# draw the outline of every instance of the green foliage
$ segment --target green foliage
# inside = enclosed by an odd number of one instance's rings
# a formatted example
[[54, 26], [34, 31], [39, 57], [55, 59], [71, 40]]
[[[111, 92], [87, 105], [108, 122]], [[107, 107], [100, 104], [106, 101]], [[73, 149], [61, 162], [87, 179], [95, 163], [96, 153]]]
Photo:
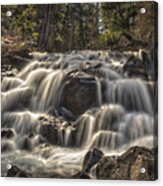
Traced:
[[[23, 39], [33, 39], [35, 40], [37, 36], [36, 37], [36, 33], [38, 33], [38, 18], [36, 5], [18, 5], [20, 6], [15, 5], [11, 5], [7, 6], [8, 5], [3, 5], [2, 8], [2, 24], [3, 30], [2, 35], [9, 32], [13, 34], [11, 35], [21, 35]], [[12, 16], [10, 17], [6, 17], [6, 14], [5, 14], [7, 10], [9, 10], [12, 12]]]
[[109, 30], [110, 29], [106, 30], [102, 36], [104, 36], [102, 38], [104, 42], [106, 45], [110, 43], [110, 44], [114, 42], [117, 42], [120, 38], [122, 34], [122, 31], [112, 31], [111, 29]]
[[135, 9], [135, 4], [133, 3], [103, 3], [101, 7], [102, 17], [105, 24], [105, 32], [103, 36], [104, 41], [108, 43], [110, 43], [117, 42], [123, 34], [124, 33], [129, 31], [133, 23], [134, 22], [130, 22], [133, 21], [137, 13]]
[[[143, 6], [150, 10], [153, 10], [154, 3], [150, 2], [141, 2], [113, 3], [90, 3], [80, 4], [82, 3], [75, 4], [71, 3], [64, 4], [42, 5], [2, 5], [2, 37], [13, 36], [19, 36], [24, 41], [33, 41], [38, 43], [38, 47], [44, 50], [64, 52], [76, 49], [96, 49], [113, 47], [112, 45], [118, 44], [122, 37], [125, 37], [132, 45], [141, 44], [145, 46], [148, 41], [153, 39], [154, 32], [151, 25], [154, 22], [153, 11], [148, 11], [146, 16], [142, 18], [139, 12], [139, 8]], [[99, 18], [102, 18], [103, 29], [102, 33], [99, 32]], [[6, 17], [6, 10], [11, 10], [13, 14], [11, 17]]]

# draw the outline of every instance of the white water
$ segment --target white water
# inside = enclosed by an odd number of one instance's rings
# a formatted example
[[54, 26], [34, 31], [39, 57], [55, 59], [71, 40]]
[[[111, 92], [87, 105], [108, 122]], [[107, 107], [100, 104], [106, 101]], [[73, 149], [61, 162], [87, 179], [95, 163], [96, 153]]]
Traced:
[[[123, 70], [122, 72], [123, 62], [119, 63], [108, 55], [106, 59], [106, 54], [98, 56], [93, 52], [88, 51], [77, 54], [65, 55], [57, 54], [51, 55], [45, 54], [41, 55], [35, 54], [35, 59], [19, 73], [17, 77], [8, 78], [4, 78], [2, 82], [2, 128], [5, 130], [12, 130], [14, 134], [12, 138], [6, 139], [2, 139], [2, 159], [4, 163], [9, 162], [19, 165], [24, 169], [35, 170], [44, 167], [47, 172], [53, 169], [57, 172], [66, 175], [66, 173], [73, 174], [81, 169], [82, 161], [85, 154], [91, 147], [97, 147], [110, 154], [120, 153], [131, 146], [136, 144], [140, 145], [151, 146], [153, 140], [154, 120], [152, 116], [153, 111], [148, 89], [141, 79], [129, 79], [123, 76]], [[70, 72], [73, 77], [73, 71], [83, 71], [95, 78], [96, 90], [94, 93], [96, 96], [97, 104], [96, 108], [91, 107], [87, 110], [74, 121], [66, 121], [59, 112], [63, 87]], [[56, 133], [55, 133], [58, 142], [54, 141], [51, 146], [39, 148], [41, 144], [48, 143], [48, 139], [40, 132], [41, 127], [40, 117], [48, 118], [51, 112], [56, 116], [63, 119], [57, 125]], [[53, 136], [52, 127], [48, 130], [47, 136]], [[94, 60], [90, 60], [90, 56], [93, 56]], [[122, 60], [125, 61], [125, 55]]]

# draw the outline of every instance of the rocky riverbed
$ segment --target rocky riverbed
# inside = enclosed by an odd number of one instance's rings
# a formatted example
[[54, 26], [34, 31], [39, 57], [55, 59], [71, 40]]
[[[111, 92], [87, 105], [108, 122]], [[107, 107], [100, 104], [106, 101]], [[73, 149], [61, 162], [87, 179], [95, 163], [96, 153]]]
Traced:
[[11, 169], [9, 169], [6, 175], [8, 177], [44, 177], [46, 174], [46, 177], [53, 178], [68, 178], [75, 179], [73, 178], [80, 179], [100, 179], [104, 180], [108, 179], [113, 180], [141, 180], [152, 181], [156, 179], [157, 179], [157, 165], [156, 167], [157, 161], [157, 149], [148, 149], [144, 147], [133, 147], [131, 148], [121, 155], [117, 156], [106, 156], [103, 152], [96, 148], [91, 150], [87, 152], [84, 158], [82, 168], [79, 172], [71, 176], [64, 176], [61, 174], [55, 173], [55, 170], [52, 171], [44, 174], [44, 175], [40, 174], [40, 171], [33, 173], [23, 170], [20, 168], [14, 165], [12, 165]]
[[[40, 177], [67, 178], [102, 179], [155, 180], [157, 177], [157, 86], [154, 65], [154, 63], [146, 51], [141, 50], [136, 52], [96, 51], [75, 51], [63, 54], [55, 53], [51, 54], [35, 52], [29, 53], [30, 52], [15, 53], [8, 55], [4, 53], [2, 57], [2, 127], [1, 131], [2, 141], [2, 176], [13, 177]], [[12, 165], [8, 171], [7, 164]], [[145, 173], [140, 171], [145, 169]], [[156, 117], [152, 117], [154, 113]]]

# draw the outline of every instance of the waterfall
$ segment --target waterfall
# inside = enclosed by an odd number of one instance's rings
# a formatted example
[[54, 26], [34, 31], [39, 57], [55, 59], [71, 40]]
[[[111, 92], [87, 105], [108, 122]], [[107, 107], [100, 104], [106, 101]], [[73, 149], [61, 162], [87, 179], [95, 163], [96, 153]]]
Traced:
[[102, 103], [102, 98], [101, 85], [100, 81], [97, 77], [96, 79], [97, 93], [97, 100], [99, 107]]
[[36, 99], [38, 98], [38, 100], [36, 100], [36, 104], [37, 103], [39, 102], [37, 109], [39, 109], [41, 111], [46, 111], [51, 107], [55, 108], [54, 109], [58, 107], [60, 102], [60, 92], [64, 76], [64, 74], [63, 72], [59, 70], [60, 71], [55, 71], [47, 75], [47, 76], [43, 81], [37, 91]]
[[83, 114], [75, 124], [77, 129], [77, 132], [76, 137], [77, 135], [76, 144], [78, 146], [82, 146], [84, 143], [84, 145], [90, 142], [92, 136], [94, 131], [94, 120], [95, 120], [93, 116], [88, 114], [89, 113], [84, 113], [86, 114]]
[[[83, 145], [87, 145], [93, 147], [91, 146], [102, 148], [106, 148], [113, 149], [117, 148], [121, 145], [125, 145], [126, 143], [130, 143], [137, 139], [141, 138], [147, 135], [152, 135], [154, 126], [153, 118], [146, 113], [141, 112], [139, 113], [134, 112], [131, 114], [127, 113], [122, 106], [118, 105], [111, 104], [109, 105], [102, 105], [98, 111], [93, 115], [88, 115], [88, 113], [83, 114], [79, 119], [76, 124], [78, 129], [77, 132], [77, 144], [82, 146]], [[91, 145], [90, 145], [90, 138], [92, 142]]]
[[[61, 151], [67, 149], [80, 152], [80, 158], [84, 156], [84, 152], [90, 148], [97, 147], [108, 152], [113, 151], [117, 151], [122, 148], [126, 148], [139, 143], [146, 146], [150, 145], [154, 139], [154, 125], [153, 110], [148, 88], [143, 80], [134, 78], [130, 79], [120, 73], [123, 64], [120, 63], [120, 72], [117, 68], [117, 63], [108, 55], [109, 62], [104, 61], [106, 57], [105, 58], [97, 55], [88, 51], [89, 55], [83, 52], [79, 53], [51, 55], [46, 54], [42, 55], [35, 54], [34, 58], [16, 77], [4, 77], [2, 81], [1, 91], [2, 125], [2, 153], [14, 152], [18, 149], [20, 150], [30, 151], [37, 154], [36, 148], [41, 153], [42, 149], [41, 145], [46, 144], [51, 144], [52, 152], [59, 147], [58, 157], [67, 163], [69, 158], [73, 161], [82, 161], [75, 157], [64, 156]], [[82, 108], [86, 108], [78, 116], [74, 110], [66, 103], [63, 104], [63, 94], [67, 95], [64, 88], [71, 80], [75, 80], [67, 90], [71, 89], [72, 93], [69, 98], [69, 103], [79, 110], [83, 101]], [[48, 162], [53, 161], [56, 157], [52, 153], [48, 155]], [[77, 84], [80, 87], [74, 88]], [[81, 94], [83, 100], [79, 98]], [[76, 102], [73, 102], [74, 98]]]
[[107, 96], [106, 95], [108, 103], [117, 103], [124, 106], [124, 108], [128, 110], [129, 111], [138, 111], [147, 112], [151, 114], [152, 112], [152, 107], [151, 102], [147, 88], [145, 86], [141, 80], [135, 79], [120, 79], [122, 80], [111, 81], [113, 82], [108, 82], [108, 87], [106, 92]]
[[109, 148], [111, 150], [118, 148], [121, 141], [122, 142], [124, 140], [122, 135], [116, 132], [110, 131], [100, 131], [98, 132], [94, 135], [94, 136], [92, 140], [91, 147], [96, 147], [104, 149], [106, 148], [107, 149]]

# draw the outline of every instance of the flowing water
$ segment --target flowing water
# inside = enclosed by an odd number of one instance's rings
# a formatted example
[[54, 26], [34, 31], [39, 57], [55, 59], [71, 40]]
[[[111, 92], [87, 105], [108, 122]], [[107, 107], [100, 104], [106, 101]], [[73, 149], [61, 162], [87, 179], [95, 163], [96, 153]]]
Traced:
[[[85, 154], [90, 148], [97, 147], [104, 151], [107, 154], [120, 154], [133, 145], [152, 147], [154, 143], [154, 128], [153, 107], [151, 97], [147, 86], [141, 78], [128, 78], [123, 72], [123, 66], [127, 60], [127, 54], [121, 54], [120, 59], [109, 52], [102, 53], [86, 51], [74, 52], [70, 54], [49, 54], [33, 53], [33, 58], [29, 64], [15, 77], [3, 77], [1, 89], [2, 93], [1, 97], [2, 101], [1, 107], [2, 113], [2, 117], [1, 121], [2, 125], [2, 175], [6, 175], [6, 164], [11, 163], [19, 166], [24, 169], [34, 173], [41, 169], [40, 176], [50, 176], [51, 172], [56, 172], [62, 175], [72, 175], [81, 169], [83, 159]], [[65, 118], [64, 112], [72, 116], [76, 115], [67, 108], [62, 106], [62, 97], [64, 89], [70, 74], [74, 79], [76, 72], [81, 72], [94, 78], [95, 88], [94, 94], [84, 96], [95, 96], [96, 100], [96, 104], [91, 106], [82, 113], [70, 119]]]

